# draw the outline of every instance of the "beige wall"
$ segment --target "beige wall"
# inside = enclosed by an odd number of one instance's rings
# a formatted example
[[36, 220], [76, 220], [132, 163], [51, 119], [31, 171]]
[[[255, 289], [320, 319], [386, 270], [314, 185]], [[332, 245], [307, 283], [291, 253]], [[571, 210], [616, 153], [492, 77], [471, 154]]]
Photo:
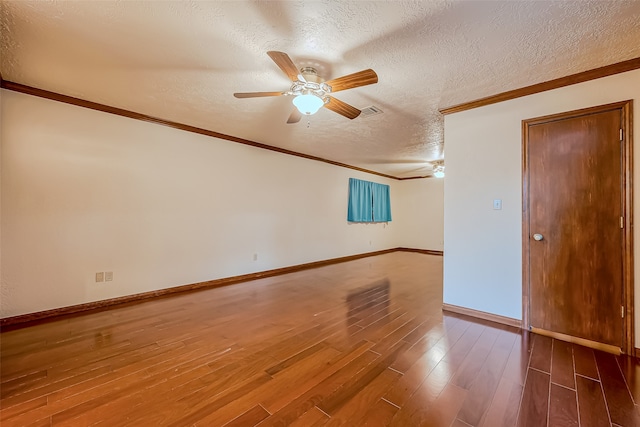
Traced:
[[[404, 226], [414, 230], [424, 225], [408, 222], [421, 220], [413, 209], [406, 216], [400, 199], [405, 183], [301, 158], [272, 152], [13, 92], [2, 90], [2, 137], [1, 286], [0, 318], [214, 279], [401, 246]], [[349, 176], [391, 185], [393, 221], [387, 224], [347, 224], [346, 209]], [[95, 272], [114, 271], [114, 282], [95, 283]], [[424, 233], [425, 242], [411, 240], [418, 247], [432, 249], [431, 233]], [[429, 185], [410, 183], [419, 191], [429, 191]], [[427, 226], [442, 229], [442, 225], [431, 223]]]
[[402, 216], [399, 224], [399, 240], [403, 247], [436, 250], [442, 250], [444, 245], [443, 228], [444, 214], [443, 201], [444, 179], [431, 178], [402, 181], [398, 188], [399, 196], [396, 205]]
[[[640, 70], [628, 72], [446, 116], [445, 125], [447, 172], [444, 201], [445, 222], [444, 302], [519, 319], [521, 318], [522, 254], [522, 211], [521, 120], [631, 99], [637, 109], [640, 98]], [[635, 140], [634, 182], [640, 182], [640, 158], [637, 147], [640, 142], [640, 121], [636, 118], [634, 126]], [[639, 275], [640, 239], [637, 229], [634, 234], [635, 244], [635, 272]], [[640, 326], [640, 279], [636, 278], [636, 324]], [[492, 199], [503, 199], [503, 209], [498, 211], [492, 209]], [[634, 200], [640, 200], [640, 185], [634, 185]], [[638, 223], [640, 210], [636, 205], [634, 222]], [[636, 337], [640, 336], [640, 327], [636, 325]], [[640, 339], [636, 338], [636, 345], [640, 344]]]

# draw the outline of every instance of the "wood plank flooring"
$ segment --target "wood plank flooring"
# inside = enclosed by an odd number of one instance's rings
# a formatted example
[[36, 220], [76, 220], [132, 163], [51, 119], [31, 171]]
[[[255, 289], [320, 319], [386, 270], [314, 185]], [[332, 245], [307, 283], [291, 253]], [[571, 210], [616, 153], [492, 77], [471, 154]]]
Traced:
[[614, 356], [500, 325], [442, 312], [442, 257], [397, 252], [211, 290], [204, 290], [3, 331], [0, 337], [0, 424], [4, 426], [194, 426], [485, 426], [640, 426], [640, 363], [634, 358]]

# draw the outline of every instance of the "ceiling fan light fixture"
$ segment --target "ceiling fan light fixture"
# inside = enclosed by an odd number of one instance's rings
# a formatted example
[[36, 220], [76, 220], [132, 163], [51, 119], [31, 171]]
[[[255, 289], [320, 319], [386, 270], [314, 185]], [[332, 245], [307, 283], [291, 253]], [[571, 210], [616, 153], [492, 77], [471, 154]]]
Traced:
[[324, 104], [324, 100], [318, 96], [311, 93], [304, 93], [297, 96], [293, 99], [293, 103], [298, 110], [299, 110], [301, 114], [310, 115], [315, 114]]
[[290, 90], [279, 92], [262, 92], [234, 93], [235, 98], [253, 98], [277, 96], [293, 96], [293, 105], [297, 108], [292, 112], [287, 121], [288, 124], [300, 122], [301, 115], [313, 115], [322, 107], [326, 105], [327, 109], [350, 119], [354, 119], [362, 114], [360, 110], [336, 98], [332, 97], [330, 93], [378, 83], [378, 76], [372, 69], [368, 69], [326, 81], [319, 75], [314, 65], [323, 65], [315, 62], [298, 69], [291, 59], [286, 53], [277, 51], [268, 51], [267, 54], [292, 82]]
[[433, 170], [433, 173], [434, 177], [439, 178], [443, 178], [445, 175], [444, 169], [444, 165], [436, 165]]

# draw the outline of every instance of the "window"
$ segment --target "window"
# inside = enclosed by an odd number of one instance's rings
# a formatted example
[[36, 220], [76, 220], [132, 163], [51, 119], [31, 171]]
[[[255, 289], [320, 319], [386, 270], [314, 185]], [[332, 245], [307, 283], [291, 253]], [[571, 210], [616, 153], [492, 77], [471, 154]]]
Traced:
[[391, 216], [390, 199], [390, 190], [389, 186], [372, 182], [350, 178], [349, 185], [348, 214], [346, 219], [350, 222], [387, 222], [392, 220]]

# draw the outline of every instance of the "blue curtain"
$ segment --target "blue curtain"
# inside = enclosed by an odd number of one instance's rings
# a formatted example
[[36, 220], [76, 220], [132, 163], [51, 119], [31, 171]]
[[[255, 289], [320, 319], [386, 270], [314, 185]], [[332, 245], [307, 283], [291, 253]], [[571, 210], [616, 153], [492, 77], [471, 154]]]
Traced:
[[375, 222], [386, 222], [391, 221], [390, 194], [390, 186], [371, 182], [373, 199], [373, 217]]
[[348, 221], [353, 222], [372, 222], [372, 198], [370, 182], [356, 179], [350, 177], [349, 182]]
[[379, 184], [367, 181], [349, 178], [349, 190], [348, 211], [347, 220], [350, 222], [386, 222], [391, 221], [390, 194], [390, 190], [388, 185]]

